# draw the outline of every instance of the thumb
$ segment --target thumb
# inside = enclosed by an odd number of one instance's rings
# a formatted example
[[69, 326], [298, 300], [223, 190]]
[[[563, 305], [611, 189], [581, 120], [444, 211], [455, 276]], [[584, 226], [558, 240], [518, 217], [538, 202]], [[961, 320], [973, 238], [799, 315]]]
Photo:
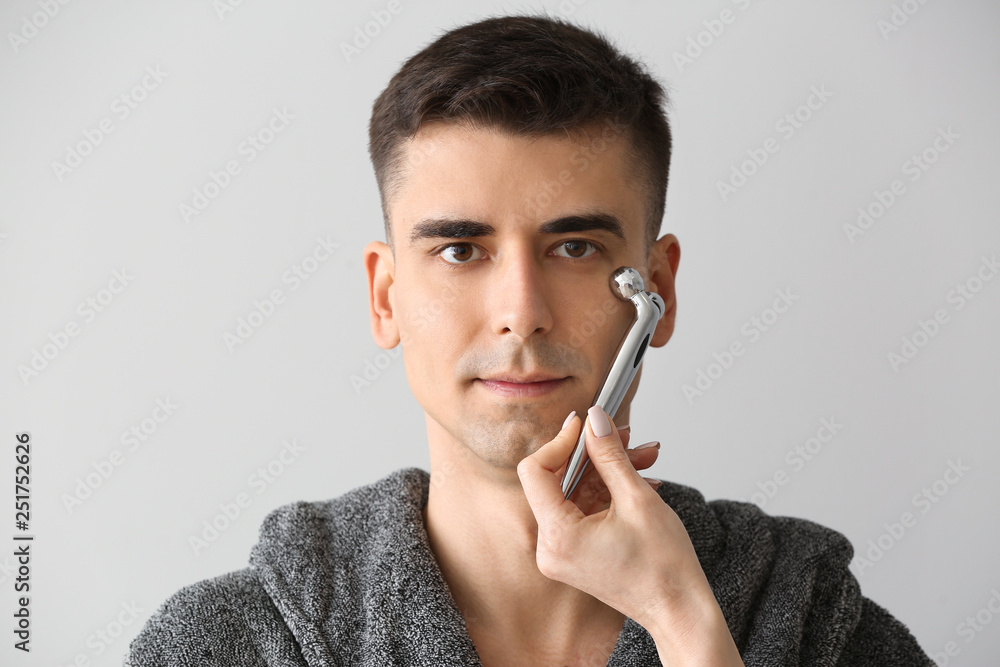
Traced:
[[617, 430], [601, 406], [595, 405], [588, 410], [586, 444], [589, 458], [613, 498], [626, 494], [632, 493], [637, 489], [648, 486], [629, 459]]

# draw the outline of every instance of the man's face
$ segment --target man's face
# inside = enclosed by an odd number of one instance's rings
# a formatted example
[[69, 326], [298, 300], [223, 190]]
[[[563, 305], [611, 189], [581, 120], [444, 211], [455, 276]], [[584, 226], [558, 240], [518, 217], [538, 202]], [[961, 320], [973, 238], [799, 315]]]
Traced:
[[[425, 411], [444, 431], [488, 464], [509, 470], [552, 438], [571, 409], [583, 413], [591, 404], [634, 313], [634, 306], [613, 296], [608, 279], [620, 265], [636, 267], [647, 281], [642, 198], [637, 185], [627, 181], [625, 158], [626, 135], [615, 133], [610, 125], [595, 128], [582, 140], [556, 135], [539, 138], [518, 137], [450, 124], [425, 125], [409, 146], [404, 181], [390, 207], [394, 246], [394, 275], [389, 297], [411, 389]], [[553, 378], [548, 382], [526, 382], [536, 377]], [[621, 236], [608, 228], [619, 224]]]

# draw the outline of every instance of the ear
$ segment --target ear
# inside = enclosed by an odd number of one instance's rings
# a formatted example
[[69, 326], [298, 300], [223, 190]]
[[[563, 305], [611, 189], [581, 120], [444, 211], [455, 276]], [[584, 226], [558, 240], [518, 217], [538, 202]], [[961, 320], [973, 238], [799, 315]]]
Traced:
[[680, 247], [677, 238], [672, 234], [666, 234], [655, 242], [649, 253], [648, 260], [650, 283], [646, 290], [655, 292], [663, 298], [666, 308], [664, 315], [659, 320], [649, 344], [654, 347], [664, 346], [672, 336], [674, 328], [676, 312], [676, 302], [675, 279], [677, 273], [680, 257]]
[[373, 241], [366, 246], [363, 252], [363, 262], [367, 273], [372, 334], [376, 343], [384, 349], [391, 349], [400, 343], [400, 337], [397, 325], [394, 319], [393, 289], [394, 279], [394, 258], [390, 248], [385, 242]]

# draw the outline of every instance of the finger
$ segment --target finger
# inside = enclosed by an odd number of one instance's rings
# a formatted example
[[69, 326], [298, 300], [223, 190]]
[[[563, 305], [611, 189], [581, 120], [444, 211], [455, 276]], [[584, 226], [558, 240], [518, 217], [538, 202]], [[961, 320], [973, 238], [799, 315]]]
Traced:
[[559, 477], [554, 473], [564, 465], [578, 439], [580, 420], [574, 413], [555, 438], [518, 463], [517, 470], [525, 495], [538, 523], [560, 520], [573, 515], [581, 516], [581, 512], [572, 502], [567, 503], [562, 491]]
[[588, 410], [586, 444], [590, 460], [613, 497], [634, 493], [638, 490], [647, 486], [632, 464], [611, 421], [601, 406], [595, 405]]
[[[630, 425], [625, 425], [617, 429], [622, 440], [623, 446], [627, 448], [630, 440], [630, 435], [631, 429]], [[564, 474], [565, 468], [570, 461], [567, 459], [561, 467], [556, 472], [561, 479]], [[588, 476], [592, 472], [593, 468], [589, 465], [585, 467], [584, 477]], [[637, 466], [637, 469], [643, 469], [655, 461], [655, 455], [648, 465]], [[583, 482], [583, 476], [577, 485], [577, 489]], [[644, 462], [648, 457], [644, 456], [639, 460]], [[571, 497], [572, 499], [576, 494], [575, 490]], [[577, 443], [580, 437], [577, 435]], [[571, 414], [575, 414], [574, 410]]]
[[[581, 507], [584, 514], [588, 516], [605, 510], [610, 507], [610, 495], [605, 488], [603, 493], [588, 500], [586, 507]], [[651, 488], [655, 490], [662, 484], [661, 480], [643, 477], [643, 479], [649, 484]]]
[[578, 440], [580, 428], [580, 419], [574, 409], [567, 418], [555, 438], [544, 445], [528, 457], [549, 472], [555, 473], [566, 464], [574, 446]]
[[[606, 508], [610, 503], [611, 495], [596, 469], [593, 465], [588, 465], [585, 470], [571, 498], [585, 514], [590, 515], [595, 511], [591, 508], [597, 506], [598, 510]], [[655, 441], [633, 449], [625, 450], [635, 470], [644, 470], [652, 466], [658, 457], [659, 449], [659, 443]]]
[[629, 457], [633, 465], [636, 470], [643, 470], [652, 466], [658, 458], [659, 452], [659, 443], [655, 441], [651, 443], [644, 443], [644, 445], [633, 449], [626, 450]]
[[[568, 465], [569, 459], [568, 457], [559, 468], [555, 471], [561, 480], [565, 473], [565, 469]], [[627, 442], [630, 429], [630, 425], [625, 425], [618, 431], [625, 434], [623, 442]], [[577, 415], [575, 409], [566, 420], [564, 426], [569, 426], [573, 415]], [[573, 442], [579, 442], [579, 432], [574, 428], [574, 437], [577, 439]], [[591, 467], [588, 465], [585, 469], [585, 473], [590, 471]], [[587, 460], [585, 456], [583, 460]]]
[[[575, 500], [588, 501], [592, 497], [602, 496], [606, 502], [610, 500], [609, 492], [599, 473], [593, 465], [587, 465], [571, 499]], [[626, 453], [633, 466], [636, 470], [644, 470], [652, 466], [658, 458], [659, 450], [659, 443], [654, 441], [633, 449], [627, 449]]]

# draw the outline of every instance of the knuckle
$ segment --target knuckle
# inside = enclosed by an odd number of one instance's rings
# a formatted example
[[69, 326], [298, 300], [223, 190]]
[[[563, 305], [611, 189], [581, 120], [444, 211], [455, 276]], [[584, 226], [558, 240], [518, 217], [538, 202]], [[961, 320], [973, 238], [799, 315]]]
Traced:
[[558, 534], [547, 535], [543, 542], [541, 535], [536, 553], [536, 565], [542, 574], [551, 579], [560, 580], [565, 570], [568, 559], [568, 545], [565, 536]]
[[536, 557], [536, 563], [539, 570], [545, 577], [555, 580], [559, 580], [560, 576], [560, 570], [558, 565], [555, 560], [543, 553], [539, 553]]
[[538, 553], [543, 554], [549, 559], [561, 560], [567, 557], [572, 548], [571, 538], [567, 531], [558, 527], [551, 527], [543, 532], [539, 530], [538, 543]]
[[632, 461], [620, 446], [603, 448], [594, 454], [592, 458], [597, 458], [602, 463], [611, 464], [626, 461]]

